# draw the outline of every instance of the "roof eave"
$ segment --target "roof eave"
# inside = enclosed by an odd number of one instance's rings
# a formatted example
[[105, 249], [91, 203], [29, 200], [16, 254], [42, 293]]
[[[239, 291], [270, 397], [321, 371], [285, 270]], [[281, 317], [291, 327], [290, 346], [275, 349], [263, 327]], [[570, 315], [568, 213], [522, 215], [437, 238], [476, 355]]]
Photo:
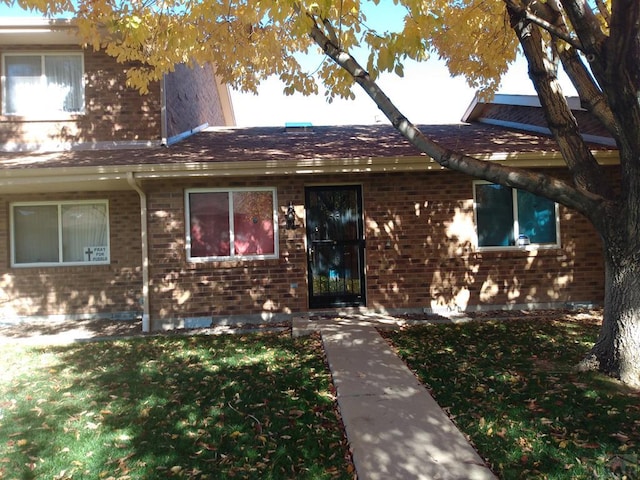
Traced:
[[0, 45], [80, 45], [76, 34], [76, 27], [70, 19], [19, 18], [4, 18], [0, 20]]
[[[443, 167], [427, 156], [410, 156], [406, 157], [368, 157], [349, 159], [328, 159], [318, 158], [295, 160], [272, 160], [237, 162], [192, 162], [173, 164], [150, 164], [116, 165], [96, 167], [71, 167], [24, 169], [9, 169], [0, 171], [0, 191], [6, 194], [32, 193], [36, 185], [39, 192], [130, 190], [127, 175], [132, 175], [137, 179], [150, 181], [170, 178], [225, 177], [241, 177], [331, 174], [412, 172], [431, 173], [445, 171]], [[557, 168], [566, 166], [562, 157], [558, 152], [543, 153], [532, 152], [519, 154], [509, 153], [481, 153], [473, 156], [480, 159], [523, 168]], [[594, 154], [601, 165], [614, 165], [620, 162], [616, 151], [596, 151]]]

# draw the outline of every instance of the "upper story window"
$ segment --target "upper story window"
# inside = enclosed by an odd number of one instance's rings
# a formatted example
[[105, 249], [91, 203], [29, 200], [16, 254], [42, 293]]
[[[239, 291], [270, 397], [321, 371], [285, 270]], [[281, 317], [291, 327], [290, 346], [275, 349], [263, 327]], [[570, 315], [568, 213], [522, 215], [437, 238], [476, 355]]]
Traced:
[[74, 52], [52, 53], [43, 54], [25, 53], [8, 53], [3, 56], [2, 82], [3, 86], [3, 114], [33, 117], [45, 117], [57, 114], [83, 113], [84, 109], [83, 54]]
[[528, 246], [539, 248], [558, 248], [560, 244], [559, 223], [559, 213], [557, 204], [550, 200], [525, 191], [499, 185], [483, 182], [474, 182], [474, 199], [478, 247], [482, 249], [504, 249]]
[[236, 189], [230, 190], [194, 189], [186, 191], [186, 206], [187, 228], [186, 237], [187, 259], [191, 261], [203, 261], [237, 259], [254, 259], [277, 258], [277, 225], [276, 192], [274, 188], [256, 188], [254, 189]]
[[11, 205], [12, 266], [45, 266], [99, 264], [108, 264], [110, 260], [108, 209], [108, 202], [104, 200], [97, 201], [69, 202], [16, 203]]

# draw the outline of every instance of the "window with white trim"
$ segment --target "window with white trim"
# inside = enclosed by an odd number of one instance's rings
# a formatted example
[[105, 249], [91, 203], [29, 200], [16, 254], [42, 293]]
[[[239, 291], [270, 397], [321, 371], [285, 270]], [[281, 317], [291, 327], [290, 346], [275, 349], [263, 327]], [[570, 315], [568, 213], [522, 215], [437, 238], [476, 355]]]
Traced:
[[8, 115], [15, 115], [45, 117], [56, 114], [82, 113], [84, 109], [84, 91], [83, 54], [79, 52], [68, 52], [30, 53], [7, 53], [3, 55], [3, 65], [2, 76], [3, 92], [2, 113]]
[[108, 201], [17, 203], [11, 204], [12, 266], [42, 266], [106, 264], [110, 263], [109, 224]]
[[531, 246], [539, 248], [560, 248], [559, 217], [558, 205], [554, 202], [526, 191], [484, 182], [475, 182], [473, 186], [477, 240], [479, 249], [486, 249], [516, 248], [524, 246]]
[[186, 230], [187, 261], [207, 261], [231, 259], [257, 259], [278, 258], [276, 188], [254, 188], [252, 189], [190, 189], [185, 192]]

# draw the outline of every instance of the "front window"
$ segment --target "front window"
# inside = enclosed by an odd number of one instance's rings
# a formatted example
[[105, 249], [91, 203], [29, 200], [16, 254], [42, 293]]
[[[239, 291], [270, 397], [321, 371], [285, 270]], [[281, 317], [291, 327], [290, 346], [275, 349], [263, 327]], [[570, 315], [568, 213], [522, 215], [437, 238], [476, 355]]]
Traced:
[[202, 189], [190, 190], [186, 192], [186, 211], [188, 228], [186, 234], [187, 260], [198, 261], [243, 258], [277, 258], [277, 218], [275, 189], [270, 188], [259, 189], [208, 190]]
[[83, 57], [81, 53], [72, 53], [26, 54], [4, 54], [3, 59], [3, 113], [8, 115], [41, 116], [63, 113], [81, 113], [84, 109], [83, 62]]
[[108, 205], [107, 201], [93, 202], [25, 203], [13, 204], [11, 208], [12, 236], [12, 265], [17, 266], [29, 266], [81, 264], [109, 264], [109, 250]]
[[558, 208], [556, 203], [550, 200], [525, 191], [494, 184], [477, 182], [474, 186], [474, 194], [478, 248], [513, 248], [530, 245], [541, 247], [559, 247], [560, 243], [559, 234]]

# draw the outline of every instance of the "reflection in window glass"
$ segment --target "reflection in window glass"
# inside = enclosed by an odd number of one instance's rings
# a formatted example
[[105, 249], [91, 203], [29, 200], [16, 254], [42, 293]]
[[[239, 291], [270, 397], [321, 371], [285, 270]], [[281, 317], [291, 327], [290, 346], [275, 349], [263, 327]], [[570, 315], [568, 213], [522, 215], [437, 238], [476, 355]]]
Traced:
[[15, 206], [13, 211], [15, 263], [21, 264], [59, 262], [58, 233], [58, 205], [25, 205], [23, 206]]
[[492, 184], [478, 184], [476, 187], [476, 199], [478, 235], [479, 246], [508, 246], [514, 244], [514, 223], [512, 193], [511, 189]]
[[187, 204], [190, 227], [187, 240], [187, 254], [189, 259], [207, 259], [244, 257], [251, 258], [271, 257], [276, 255], [275, 189], [257, 190], [209, 191], [195, 191], [187, 192]]
[[191, 253], [191, 257], [207, 257], [230, 256], [229, 194], [225, 192], [207, 192], [205, 193], [193, 193], [189, 195]]
[[556, 230], [555, 203], [550, 200], [525, 191], [518, 190], [517, 201], [518, 199], [518, 211], [519, 233], [527, 236], [531, 242], [537, 244], [552, 243], [556, 243]]
[[233, 192], [234, 243], [234, 253], [241, 256], [252, 255], [269, 255], [274, 253], [273, 203], [272, 192]]
[[476, 223], [479, 247], [507, 247], [516, 245], [516, 239], [522, 235], [526, 236], [531, 244], [538, 245], [558, 245], [556, 204], [552, 201], [528, 192], [498, 185], [485, 183], [474, 183], [475, 195]]

